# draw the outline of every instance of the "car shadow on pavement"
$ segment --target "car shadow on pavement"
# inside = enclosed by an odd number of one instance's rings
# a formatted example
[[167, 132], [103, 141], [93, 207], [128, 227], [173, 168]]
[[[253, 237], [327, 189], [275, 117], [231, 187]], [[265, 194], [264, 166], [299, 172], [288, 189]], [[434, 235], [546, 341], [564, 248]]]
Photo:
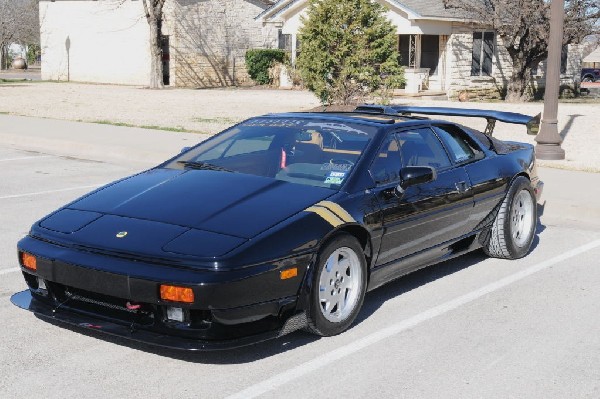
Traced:
[[546, 226], [541, 222], [541, 217], [543, 216], [545, 208], [546, 203], [545, 200], [543, 204], [537, 204], [537, 217], [538, 219], [535, 232], [535, 235], [530, 248], [530, 252], [534, 251], [537, 247], [538, 246], [540, 241], [539, 236], [542, 232], [546, 230]]
[[446, 261], [421, 269], [399, 278], [367, 294], [361, 312], [357, 318], [355, 324], [359, 324], [366, 320], [382, 306], [387, 301], [433, 282], [437, 280], [453, 274], [477, 264], [487, 259], [487, 257], [480, 249], [451, 260]]
[[[75, 327], [44, 319], [48, 322], [71, 331], [118, 345], [145, 352], [178, 360], [194, 363], [211, 364], [240, 364], [249, 363], [296, 349], [316, 341], [322, 338], [303, 331], [298, 331], [277, 339], [271, 340], [248, 346], [234, 349], [213, 351], [198, 351], [194, 352], [162, 348], [146, 344]], [[430, 283], [468, 268], [488, 259], [482, 250], [477, 250], [447, 261], [421, 269], [399, 278], [367, 294], [362, 308], [352, 328], [367, 320], [387, 301]], [[547, 228], [538, 220], [535, 235], [530, 251], [534, 251], [539, 242], [539, 235]], [[543, 214], [543, 205], [538, 205], [539, 214]]]

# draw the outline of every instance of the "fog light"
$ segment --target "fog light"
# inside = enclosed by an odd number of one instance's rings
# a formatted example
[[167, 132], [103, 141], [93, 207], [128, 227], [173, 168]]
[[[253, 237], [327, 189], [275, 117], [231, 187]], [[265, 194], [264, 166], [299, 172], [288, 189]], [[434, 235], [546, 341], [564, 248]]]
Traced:
[[37, 269], [37, 260], [35, 256], [25, 252], [21, 252], [21, 262], [24, 267], [32, 271], [36, 271]]
[[182, 308], [176, 307], [169, 307], [171, 306], [167, 307], [167, 319], [171, 321], [175, 321], [182, 322], [184, 321], [184, 313]]
[[183, 287], [167, 285], [160, 285], [160, 297], [162, 300], [178, 302], [189, 303], [194, 303], [194, 294], [192, 289], [187, 287]]
[[39, 290], [43, 290], [47, 291], [47, 287], [44, 279], [38, 277], [38, 288]]

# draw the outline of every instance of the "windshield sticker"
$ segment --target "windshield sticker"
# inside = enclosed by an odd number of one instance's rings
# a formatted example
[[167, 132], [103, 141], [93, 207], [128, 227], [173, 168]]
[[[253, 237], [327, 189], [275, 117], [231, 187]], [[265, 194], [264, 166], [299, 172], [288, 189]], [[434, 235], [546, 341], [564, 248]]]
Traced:
[[325, 180], [325, 184], [342, 184], [343, 180], [343, 178], [335, 177], [327, 177]]
[[272, 118], [258, 118], [249, 120], [241, 124], [241, 126], [258, 127], [301, 127], [305, 126], [307, 122], [301, 119]]
[[337, 171], [348, 172], [352, 167], [352, 165], [348, 163], [341, 164], [331, 163], [324, 163], [321, 167], [322, 172], [323, 171]]
[[343, 181], [346, 175], [346, 172], [338, 172], [332, 171], [327, 175], [325, 180], [325, 184], [342, 184]]
[[[367, 133], [362, 131], [340, 123], [310, 122], [305, 125], [308, 127], [318, 127], [324, 130], [328, 130], [343, 131], [350, 133], [354, 133], [360, 135], [368, 135]], [[338, 138], [340, 141], [342, 140]]]

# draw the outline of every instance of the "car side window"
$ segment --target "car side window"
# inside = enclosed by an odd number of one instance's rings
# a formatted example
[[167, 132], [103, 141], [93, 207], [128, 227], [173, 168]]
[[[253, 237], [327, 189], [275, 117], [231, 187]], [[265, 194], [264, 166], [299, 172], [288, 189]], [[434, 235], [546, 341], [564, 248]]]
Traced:
[[398, 139], [400, 143], [402, 161], [402, 166], [428, 166], [437, 169], [448, 167], [452, 164], [442, 144], [434, 133], [430, 128], [420, 128], [397, 133]]
[[399, 146], [394, 134], [389, 134], [385, 141], [384, 141], [369, 170], [370, 174], [377, 185], [384, 185], [399, 181], [399, 174], [401, 167], [401, 162]]
[[446, 145], [452, 159], [456, 163], [461, 163], [475, 158], [480, 151], [472, 144], [469, 141], [465, 136], [465, 133], [461, 131], [456, 127], [448, 125], [442, 126], [434, 126], [433, 128], [436, 133]]

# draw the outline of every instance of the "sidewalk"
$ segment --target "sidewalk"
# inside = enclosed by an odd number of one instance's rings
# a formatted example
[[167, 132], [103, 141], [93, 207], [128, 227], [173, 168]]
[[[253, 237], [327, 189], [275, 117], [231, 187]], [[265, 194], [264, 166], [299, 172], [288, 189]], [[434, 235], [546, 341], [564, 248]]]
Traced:
[[[13, 135], [12, 142], [19, 142], [19, 135], [32, 135], [32, 141], [74, 141], [79, 130], [86, 132], [83, 146], [87, 146], [91, 152], [102, 152], [92, 148], [98, 137], [106, 132], [120, 132], [117, 142], [124, 141], [129, 149], [145, 148], [145, 152], [153, 152], [166, 147], [160, 142], [156, 145], [148, 143], [149, 137], [162, 137], [167, 147], [173, 142], [182, 142], [181, 137], [188, 137], [188, 143], [198, 139], [176, 133], [154, 134], [152, 130], [126, 130], [112, 126], [104, 126], [61, 123], [55, 120], [113, 123], [195, 131], [210, 134], [214, 134], [244, 119], [261, 114], [308, 110], [320, 105], [315, 96], [306, 91], [235, 88], [204, 90], [178, 89], [152, 90], [127, 86], [93, 85], [70, 83], [43, 83], [0, 84], [0, 113], [52, 119], [42, 123], [20, 119], [16, 122], [7, 122], [0, 126], [0, 135]], [[563, 147], [566, 152], [566, 161], [540, 161], [540, 165], [556, 168], [600, 172], [600, 103], [559, 103], [559, 131], [564, 140]], [[539, 102], [534, 103], [510, 104], [501, 102], [489, 103], [463, 103], [443, 101], [402, 99], [396, 101], [406, 105], [454, 107], [497, 110], [522, 113], [534, 116], [543, 111], [543, 104]], [[535, 144], [534, 136], [525, 135], [525, 128], [521, 126], [498, 123], [494, 135], [501, 140], [522, 141]], [[485, 128], [485, 120], [469, 118], [444, 118], [481, 130]], [[44, 133], [46, 124], [51, 128], [50, 132], [57, 132], [61, 137], [51, 137]], [[37, 143], [33, 142], [29, 146], [35, 147]]]
[[173, 132], [87, 123], [6, 115], [0, 115], [0, 146], [55, 155], [72, 157], [112, 163], [126, 163], [143, 168], [155, 165], [179, 153], [183, 147], [191, 146], [206, 139], [209, 135]]

